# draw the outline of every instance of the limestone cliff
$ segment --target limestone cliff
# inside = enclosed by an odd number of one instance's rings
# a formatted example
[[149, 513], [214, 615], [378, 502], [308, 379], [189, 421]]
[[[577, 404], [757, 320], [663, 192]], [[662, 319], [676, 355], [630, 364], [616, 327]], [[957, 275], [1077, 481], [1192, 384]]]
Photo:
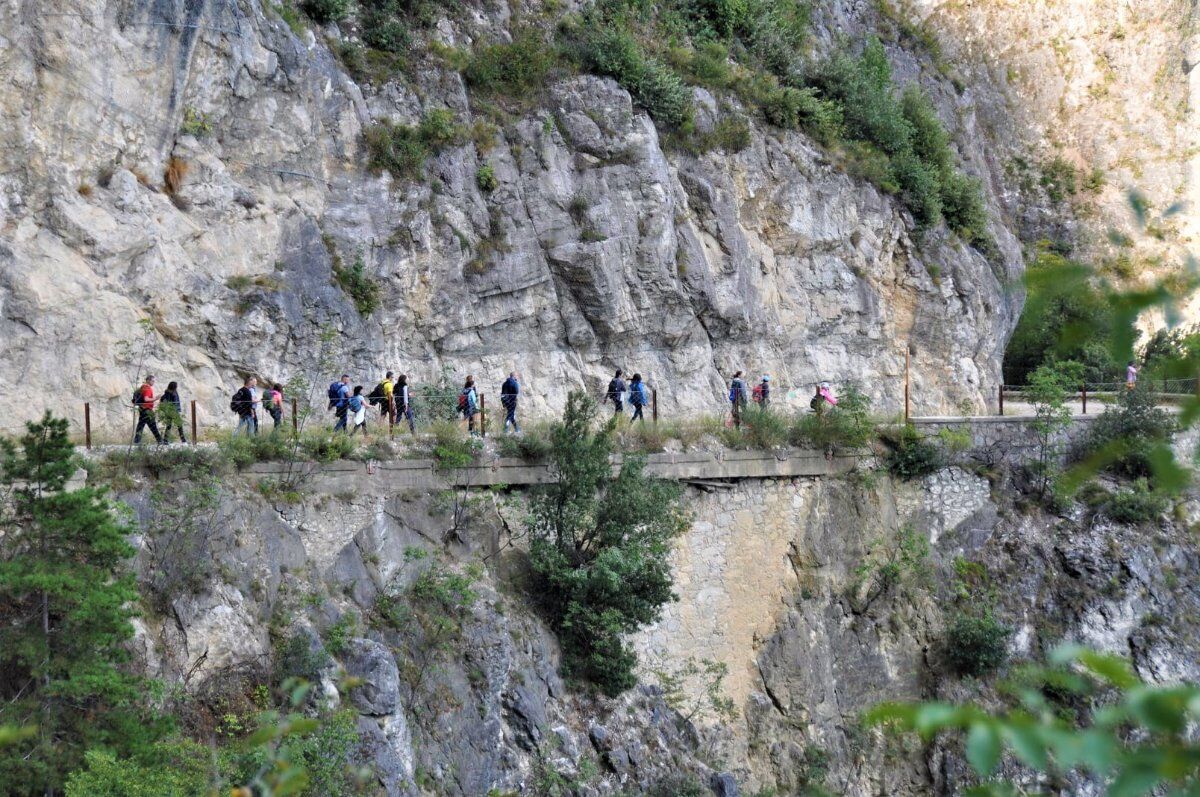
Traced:
[[[858, 382], [888, 411], [900, 406], [905, 347], [911, 351], [918, 409], [982, 408], [995, 390], [1003, 348], [1018, 314], [1020, 294], [1005, 290], [1021, 273], [1021, 254], [1007, 206], [1004, 165], [992, 157], [973, 93], [956, 94], [920, 51], [893, 50], [901, 78], [928, 83], [966, 170], [984, 177], [996, 252], [991, 261], [936, 229], [918, 247], [910, 219], [895, 199], [841, 172], [811, 139], [754, 122], [747, 149], [694, 156], [667, 146], [650, 120], [612, 80], [568, 75], [550, 85], [540, 101], [500, 127], [491, 146], [470, 142], [445, 150], [426, 165], [424, 180], [399, 181], [366, 170], [361, 132], [373, 120], [417, 121], [424, 112], [447, 107], [466, 126], [481, 119], [459, 73], [429, 55], [383, 86], [356, 85], [328, 48], [341, 35], [335, 27], [290, 27], [259, 0], [61, 2], [51, 10], [15, 0], [0, 7], [0, 292], [3, 381], [39, 387], [0, 395], [0, 413], [14, 422], [47, 407], [90, 400], [97, 425], [125, 423], [128, 388], [140, 369], [178, 380], [200, 401], [202, 423], [225, 418], [227, 396], [241, 375], [325, 381], [316, 364], [323, 329], [336, 329], [334, 367], [369, 379], [386, 367], [408, 371], [421, 384], [470, 371], [490, 380], [516, 366], [538, 409], [558, 407], [569, 387], [597, 388], [615, 365], [642, 371], [677, 412], [710, 407], [732, 369], [769, 372], [801, 401], [815, 378]], [[438, 21], [428, 37], [461, 46], [506, 35], [511, 13], [504, 4], [482, 4]], [[364, 318], [333, 279], [333, 268], [356, 260], [382, 289], [381, 308]], [[835, 32], [861, 38], [879, 26], [875, 11], [834, 4], [831, 18], [816, 20], [832, 48]], [[699, 125], [710, 124], [717, 102], [698, 88]], [[476, 186], [476, 169], [492, 166], [498, 186], [489, 194]]]

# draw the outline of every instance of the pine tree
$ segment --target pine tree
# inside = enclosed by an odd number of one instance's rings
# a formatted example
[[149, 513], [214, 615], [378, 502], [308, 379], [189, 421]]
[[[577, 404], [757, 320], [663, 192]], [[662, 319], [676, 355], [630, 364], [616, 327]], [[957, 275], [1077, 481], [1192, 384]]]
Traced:
[[7, 795], [58, 794], [69, 772], [82, 764], [85, 751], [96, 746], [119, 754], [145, 748], [162, 730], [145, 706], [145, 682], [125, 669], [129, 656], [125, 643], [133, 636], [132, 607], [138, 596], [132, 576], [122, 568], [134, 552], [125, 537], [130, 532], [115, 516], [103, 488], [65, 489], [78, 464], [67, 435], [67, 421], [46, 415], [41, 421], [28, 423], [20, 441], [0, 440], [0, 482], [6, 495], [0, 496], [0, 726], [36, 727], [33, 737], [0, 749], [0, 793]]

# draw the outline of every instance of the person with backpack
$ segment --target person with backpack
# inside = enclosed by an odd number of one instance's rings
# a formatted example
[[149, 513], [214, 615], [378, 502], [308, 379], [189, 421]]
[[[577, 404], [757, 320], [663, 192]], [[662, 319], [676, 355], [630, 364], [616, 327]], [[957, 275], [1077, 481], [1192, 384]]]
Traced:
[[468, 430], [471, 435], [476, 435], [475, 422], [475, 416], [478, 412], [478, 398], [473, 377], [468, 375], [458, 399], [458, 409], [467, 421]]
[[394, 389], [392, 383], [393, 372], [388, 371], [383, 380], [375, 386], [365, 398], [365, 400], [368, 406], [378, 408], [382, 416], [390, 416], [391, 397]]
[[770, 379], [769, 375], [764, 374], [760, 383], [752, 390], [752, 399], [761, 409], [765, 409], [769, 406], [770, 400]]
[[396, 418], [395, 387], [394, 378], [394, 371], [388, 370], [382, 383], [384, 397], [384, 401], [381, 407], [381, 414], [388, 416], [389, 426], [394, 425]]
[[728, 399], [731, 403], [733, 424], [736, 428], [740, 428], [742, 423], [742, 412], [747, 405], [746, 387], [742, 377], [742, 371], [738, 370], [734, 375], [731, 381]]
[[629, 385], [630, 403], [634, 410], [630, 422], [640, 420], [644, 423], [643, 409], [649, 403], [648, 394], [641, 377], [640, 373], [635, 373], [632, 377]]
[[367, 436], [366, 421], [368, 402], [362, 395], [363, 387], [359, 385], [354, 387], [353, 392], [347, 401], [347, 414], [352, 420], [349, 433], [352, 437], [356, 432], [361, 431], [364, 438]]
[[622, 415], [624, 407], [623, 403], [626, 390], [626, 384], [622, 378], [624, 372], [620, 369], [617, 369], [613, 378], [609, 384], [606, 393], [606, 401], [611, 401], [614, 406], [614, 415]]
[[171, 431], [173, 427], [177, 432], [181, 443], [187, 443], [183, 429], [183, 417], [182, 406], [178, 391], [177, 381], [171, 381], [159, 400], [159, 413], [164, 421], [163, 437], [169, 444]]
[[394, 394], [397, 417], [401, 417], [407, 419], [411, 434], [415, 434], [415, 424], [410, 391], [406, 374], [401, 374], [394, 388]]
[[255, 411], [257, 398], [256, 391], [257, 379], [252, 376], [245, 379], [243, 386], [236, 391], [231, 400], [230, 407], [239, 417], [239, 421], [235, 431], [235, 435], [241, 433], [244, 427], [247, 435], [258, 435], [258, 429], [257, 416]]
[[347, 413], [350, 394], [349, 382], [350, 378], [348, 374], [343, 374], [339, 381], [331, 383], [327, 391], [327, 395], [329, 399], [328, 409], [332, 409], [335, 413], [336, 421], [333, 432], [347, 431]]
[[520, 387], [516, 372], [511, 372], [501, 386], [501, 403], [505, 410], [504, 430], [507, 434], [510, 423], [515, 434], [520, 434], [520, 428], [516, 418], [517, 405]]
[[837, 398], [834, 396], [829, 382], [823, 380], [818, 386], [817, 394], [821, 400], [822, 411], [831, 406], [837, 406], [838, 402]]
[[155, 405], [158, 400], [154, 395], [155, 376], [147, 375], [145, 382], [135, 390], [132, 400], [133, 405], [137, 407], [138, 417], [133, 441], [135, 445], [140, 445], [143, 428], [148, 428], [159, 445], [166, 443], [158, 431], [155, 415]]
[[273, 421], [273, 431], [277, 431], [282, 423], [283, 411], [283, 386], [279, 383], [275, 383], [266, 392], [266, 398], [267, 410]]

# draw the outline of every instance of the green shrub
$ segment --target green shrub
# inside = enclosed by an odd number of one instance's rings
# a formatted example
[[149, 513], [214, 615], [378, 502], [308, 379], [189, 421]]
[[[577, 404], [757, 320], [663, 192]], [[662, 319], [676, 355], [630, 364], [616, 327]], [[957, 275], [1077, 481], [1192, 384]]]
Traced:
[[1008, 656], [1007, 644], [1013, 630], [998, 622], [991, 614], [977, 615], [957, 613], [947, 629], [944, 644], [945, 654], [951, 667], [956, 673], [966, 676], [982, 676], [995, 671], [1006, 663]]
[[750, 447], [766, 450], [776, 449], [787, 444], [789, 439], [789, 424], [785, 416], [769, 408], [762, 408], [754, 405], [746, 408], [742, 413], [743, 430], [746, 440]]
[[287, 435], [271, 433], [267, 433], [251, 436], [230, 433], [217, 438], [218, 450], [222, 458], [230, 463], [236, 468], [241, 469], [256, 462], [277, 461], [285, 461], [291, 458], [293, 451], [292, 444], [293, 438]]
[[973, 244], [985, 244], [991, 240], [987, 230], [988, 218], [982, 195], [982, 186], [978, 180], [956, 172], [942, 175], [940, 189], [940, 197], [943, 215], [948, 226], [967, 242]]
[[212, 757], [210, 751], [202, 745], [186, 740], [160, 743], [132, 758], [119, 759], [110, 751], [94, 749], [85, 753], [85, 767], [71, 773], [65, 785], [65, 797], [198, 797], [208, 793]]
[[614, 478], [609, 459], [613, 449], [613, 421], [593, 432], [596, 403], [581, 392], [570, 393], [562, 422], [554, 425], [551, 468], [557, 479], [534, 493], [527, 527], [530, 535], [530, 560], [542, 605], [561, 642], [566, 674], [590, 681], [607, 694], [615, 695], [635, 685], [636, 656], [623, 637], [660, 618], [662, 605], [673, 599], [669, 554], [672, 541], [690, 522], [682, 506], [679, 485], [646, 477], [643, 458], [627, 456]]
[[1115, 521], [1122, 523], [1137, 523], [1154, 520], [1160, 517], [1169, 504], [1165, 495], [1152, 489], [1146, 479], [1140, 478], [1133, 482], [1129, 488], [1120, 490], [1111, 496], [1104, 509], [1105, 513]]
[[861, 141], [850, 141], [845, 143], [841, 150], [846, 171], [850, 175], [869, 181], [888, 194], [896, 194], [900, 192], [900, 187], [893, 174], [891, 160], [886, 154], [870, 143]]
[[694, 84], [716, 89], [727, 88], [732, 82], [733, 72], [729, 62], [729, 49], [724, 45], [714, 40], [702, 44], [694, 50], [679, 48], [671, 52], [672, 64], [677, 68]]
[[901, 104], [901, 113], [912, 129], [911, 141], [913, 153], [927, 165], [939, 173], [946, 173], [952, 170], [952, 155], [949, 144], [949, 137], [936, 114], [932, 104], [920, 89], [915, 86], [910, 86], [902, 93]]
[[365, 272], [365, 264], [360, 253], [351, 266], [347, 267], [334, 264], [333, 271], [336, 282], [346, 293], [351, 299], [359, 313], [365, 318], [371, 315], [380, 305], [380, 288]]
[[506, 435], [495, 438], [496, 449], [499, 455], [505, 457], [519, 458], [531, 462], [541, 462], [547, 459], [552, 452], [552, 445], [548, 428], [526, 424], [521, 435]]
[[476, 170], [476, 183], [480, 190], [487, 192], [493, 191], [497, 188], [498, 183], [493, 166], [490, 164], [483, 164]]
[[330, 661], [329, 656], [319, 642], [302, 632], [296, 631], [276, 646], [274, 653], [273, 672], [274, 682], [279, 685], [294, 677], [313, 683], [319, 682], [320, 672]]
[[789, 432], [793, 445], [810, 447], [829, 452], [838, 452], [864, 448], [876, 435], [876, 428], [870, 417], [870, 401], [868, 397], [852, 385], [846, 388], [836, 407], [828, 407], [819, 413], [811, 413], [800, 416]]
[[433, 440], [431, 453], [439, 470], [453, 470], [466, 467], [473, 463], [482, 448], [482, 441], [466, 433], [458, 421], [443, 421], [433, 423], [431, 429]]
[[1082, 445], [1075, 453], [1076, 460], [1097, 454], [1104, 459], [1108, 471], [1133, 478], [1153, 477], [1152, 453], [1156, 447], [1167, 444], [1176, 428], [1175, 419], [1165, 410], [1157, 406], [1152, 392], [1144, 386], [1134, 390], [1122, 390], [1115, 405], [1110, 406], [1094, 420]]
[[404, 52], [411, 46], [411, 37], [406, 25], [386, 10], [371, 9], [364, 12], [362, 16], [362, 39], [370, 47], [388, 53], [399, 54]]
[[749, 20], [750, 4], [747, 0], [686, 0], [678, 6], [685, 19], [689, 32], [693, 38], [702, 41], [714, 39], [727, 39], [744, 30]]
[[900, 187], [904, 204], [913, 215], [916, 228], [922, 230], [935, 226], [942, 218], [941, 187], [937, 172], [909, 151], [903, 151], [892, 156], [891, 161], [893, 180]]
[[692, 114], [691, 94], [677, 74], [660, 62], [644, 54], [636, 39], [627, 31], [613, 27], [590, 16], [574, 31], [575, 39], [574, 52], [584, 68], [613, 78], [630, 93], [636, 102], [647, 110], [656, 121], [672, 127], [680, 127], [690, 122]]
[[759, 93], [757, 99], [767, 121], [777, 126], [790, 129], [802, 129], [824, 144], [831, 145], [841, 139], [843, 117], [840, 105], [821, 98], [815, 88], [804, 88], [782, 87], [776, 85]]
[[344, 20], [349, 14], [351, 5], [350, 0], [302, 0], [301, 7], [308, 16], [319, 23], [338, 22]]
[[317, 462], [326, 463], [350, 458], [354, 452], [354, 441], [343, 433], [335, 433], [327, 429], [322, 429], [305, 435], [302, 440], [300, 448], [303, 455], [307, 458]]
[[555, 62], [556, 54], [540, 37], [536, 31], [528, 30], [518, 33], [511, 43], [489, 45], [476, 50], [464, 73], [465, 80], [472, 86], [487, 91], [514, 96], [523, 96], [542, 87], [549, 71]]
[[912, 152], [913, 127], [904, 116], [901, 105], [895, 96], [890, 67], [881, 43], [873, 38], [858, 59], [841, 53], [818, 66], [812, 76], [815, 84], [829, 98], [840, 102], [848, 136], [871, 142], [890, 155]]
[[445, 148], [460, 145], [466, 140], [466, 132], [462, 126], [456, 123], [452, 112], [443, 108], [427, 113], [416, 127], [385, 120], [372, 125], [364, 131], [369, 167], [376, 170], [384, 170], [399, 178], [418, 177], [427, 158]]
[[886, 459], [887, 467], [892, 474], [906, 481], [923, 477], [940, 469], [944, 464], [941, 452], [938, 447], [924, 438], [912, 424], [906, 424], [898, 430], [886, 433], [882, 439], [889, 450]]

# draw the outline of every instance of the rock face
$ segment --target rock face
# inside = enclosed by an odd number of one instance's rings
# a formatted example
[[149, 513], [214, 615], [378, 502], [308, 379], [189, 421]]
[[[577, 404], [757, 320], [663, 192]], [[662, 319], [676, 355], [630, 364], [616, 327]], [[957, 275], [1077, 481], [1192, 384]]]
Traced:
[[[1199, 679], [1200, 557], [1189, 525], [1200, 515], [1200, 501], [1191, 496], [1171, 517], [1138, 527], [1117, 525], [1081, 505], [1059, 518], [1025, 506], [1003, 467], [983, 476], [970, 460], [913, 482], [895, 482], [882, 470], [865, 469], [841, 478], [745, 479], [719, 491], [687, 490], [693, 525], [676, 543], [672, 565], [678, 601], [632, 640], [641, 665], [640, 685], [617, 700], [598, 697], [560, 677], [557, 641], [535, 612], [521, 540], [506, 537], [524, 515], [519, 490], [506, 506], [481, 495], [458, 521], [437, 498], [394, 493], [379, 479], [348, 492], [337, 474], [305, 483], [303, 501], [274, 507], [233, 479], [221, 489], [219, 517], [255, 519], [203, 527], [215, 565], [207, 582], [181, 587], [168, 608], [139, 619], [138, 658], [152, 675], [184, 687], [225, 714], [242, 693], [299, 670], [323, 685], [325, 702], [356, 712], [361, 756], [388, 795], [520, 793], [557, 778], [584, 794], [685, 793], [751, 794], [766, 788], [792, 794], [820, 784], [837, 794], [957, 794], [971, 783], [955, 745], [905, 746], [861, 727], [861, 712], [884, 700], [992, 699], [991, 680], [958, 679], [945, 662], [945, 628], [957, 610], [989, 604], [996, 617], [1014, 630], [1009, 646], [1014, 662], [1037, 658], [1064, 639], [1130, 655], [1140, 676], [1155, 681]], [[163, 534], [142, 484], [123, 496], [137, 511], [143, 545], [154, 548]], [[892, 560], [901, 544], [929, 552], [892, 582], [877, 582], [875, 565]], [[960, 556], [982, 573], [964, 605]], [[143, 581], [152, 581], [151, 560], [138, 557]], [[713, 689], [733, 710], [710, 703]]]
[[[104, 7], [68, 0], [54, 13], [0, 9], [5, 48], [0, 65], [0, 293], [0, 380], [38, 385], [38, 391], [0, 394], [0, 413], [14, 422], [52, 407], [92, 402], [94, 426], [124, 427], [131, 384], [146, 370], [181, 382], [205, 424], [228, 418], [228, 396], [244, 374], [321, 384], [344, 369], [370, 384], [385, 367], [407, 371], [421, 384], [474, 371], [489, 392], [512, 367], [524, 371], [532, 412], [559, 408], [569, 388], [600, 389], [615, 366], [643, 372], [673, 413], [711, 407], [732, 369], [769, 373], [797, 405], [818, 378], [858, 383], [887, 411], [901, 402], [904, 350], [910, 347], [916, 409], [982, 408], [994, 391], [1005, 341], [1016, 320], [1020, 297], [1004, 288], [1021, 273], [1020, 252], [992, 188], [994, 263], [936, 231], [919, 247], [896, 200], [836, 170], [810, 139], [755, 123], [747, 149], [698, 157], [667, 149], [647, 115], [614, 82], [587, 76], [558, 79], [535, 107], [498, 130], [493, 142], [450, 147], [426, 164], [424, 180], [401, 182], [366, 171], [361, 132], [374, 119], [416, 120], [430, 110], [448, 107], [465, 126], [479, 121], [460, 76], [431, 60], [416, 78], [375, 89], [355, 85], [313, 30], [298, 35], [256, 1], [240, 4], [132, 2]], [[938, 96], [968, 168], [999, 187], [1003, 174], [983, 157], [969, 101]], [[365, 319], [332, 279], [334, 266], [358, 260], [381, 291], [381, 307]], [[506, 18], [489, 11], [445, 24], [444, 36], [457, 43], [500, 32]], [[493, 167], [499, 184], [490, 194], [476, 187], [475, 172], [483, 163]], [[709, 124], [716, 101], [698, 89], [699, 125]]]

